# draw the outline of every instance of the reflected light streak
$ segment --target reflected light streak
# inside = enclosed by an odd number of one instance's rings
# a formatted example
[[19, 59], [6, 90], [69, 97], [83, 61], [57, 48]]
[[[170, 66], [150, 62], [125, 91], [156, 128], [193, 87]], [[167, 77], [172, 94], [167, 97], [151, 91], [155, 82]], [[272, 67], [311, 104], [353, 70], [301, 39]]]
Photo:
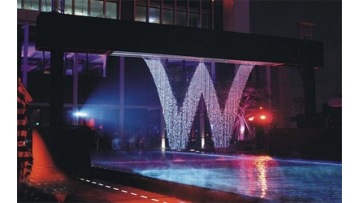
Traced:
[[261, 196], [259, 197], [263, 198], [267, 195], [266, 194], [268, 188], [266, 178], [266, 165], [265, 161], [260, 161], [256, 163], [256, 167], [258, 171], [258, 178], [260, 186], [261, 192]]
[[266, 174], [268, 169], [267, 164], [268, 161], [273, 159], [272, 158], [267, 156], [263, 156], [265, 157], [260, 157], [255, 160], [254, 159], [254, 164], [256, 167], [257, 171], [257, 175], [258, 183], [260, 187], [261, 193], [260, 197], [262, 198], [266, 197], [266, 194], [268, 189], [267, 178]]

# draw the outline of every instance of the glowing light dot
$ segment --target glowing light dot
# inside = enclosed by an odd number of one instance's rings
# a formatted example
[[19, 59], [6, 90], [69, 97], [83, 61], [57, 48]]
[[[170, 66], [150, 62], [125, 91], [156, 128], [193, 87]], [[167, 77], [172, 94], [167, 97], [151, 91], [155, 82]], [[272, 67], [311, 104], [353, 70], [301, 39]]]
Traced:
[[87, 117], [87, 113], [83, 112], [78, 112], [80, 111], [76, 112], [75, 111], [74, 116], [79, 117]]

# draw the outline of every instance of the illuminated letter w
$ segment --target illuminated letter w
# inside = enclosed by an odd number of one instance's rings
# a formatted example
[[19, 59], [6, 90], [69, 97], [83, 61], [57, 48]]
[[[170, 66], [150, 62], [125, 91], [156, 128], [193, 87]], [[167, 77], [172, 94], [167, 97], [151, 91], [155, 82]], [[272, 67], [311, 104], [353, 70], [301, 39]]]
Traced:
[[238, 106], [245, 86], [253, 65], [240, 65], [236, 68], [237, 70], [226, 101], [224, 110], [221, 110], [211, 77], [204, 63], [199, 63], [191, 80], [182, 105], [178, 108], [176, 99], [172, 91], [169, 80], [164, 67], [160, 60], [156, 59], [144, 59], [149, 68], [155, 83], [158, 92], [166, 126], [168, 140], [171, 149], [183, 149], [186, 147], [194, 118], [201, 96], [203, 96], [207, 110], [209, 120], [212, 130], [212, 137], [215, 147], [218, 148], [227, 147], [229, 144], [236, 116]]

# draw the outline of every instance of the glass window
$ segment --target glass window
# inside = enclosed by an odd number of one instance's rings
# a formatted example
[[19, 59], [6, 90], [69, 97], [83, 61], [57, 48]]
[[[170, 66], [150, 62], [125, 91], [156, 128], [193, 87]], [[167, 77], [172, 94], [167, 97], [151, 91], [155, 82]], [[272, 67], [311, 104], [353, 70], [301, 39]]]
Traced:
[[159, 23], [160, 10], [159, 8], [155, 8], [151, 7], [149, 13], [150, 13], [149, 18], [149, 22], [152, 23]]
[[163, 24], [173, 24], [173, 10], [168, 9], [164, 9], [163, 12]]
[[117, 15], [117, 3], [110, 2], [106, 2], [106, 18], [116, 19]]
[[18, 9], [22, 9], [22, 8], [21, 4], [22, 0], [17, 0], [17, 7]]
[[52, 11], [52, 1], [50, 0], [42, 0], [41, 5], [41, 11], [49, 12]]
[[146, 22], [146, 7], [142, 6], [136, 6], [136, 12], [135, 21]]
[[24, 9], [31, 10], [39, 10], [39, 0], [24, 0]]
[[73, 14], [72, 11], [72, 0], [66, 0], [65, 3], [64, 13], [67, 14]]
[[94, 17], [104, 17], [103, 12], [103, 1], [95, 0], [91, 0], [91, 16]]
[[186, 26], [187, 25], [186, 22], [186, 13], [183, 11], [177, 11], [176, 16], [177, 14], [176, 19], [176, 25], [182, 26]]
[[75, 3], [75, 15], [86, 16], [88, 15], [88, 1], [86, 0], [76, 0]]
[[209, 14], [203, 14], [202, 17], [202, 23], [201, 27], [204, 28], [208, 28], [209, 30], [210, 26], [210, 18]]
[[189, 26], [192, 27], [200, 27], [199, 22], [199, 14], [197, 13], [190, 13]]

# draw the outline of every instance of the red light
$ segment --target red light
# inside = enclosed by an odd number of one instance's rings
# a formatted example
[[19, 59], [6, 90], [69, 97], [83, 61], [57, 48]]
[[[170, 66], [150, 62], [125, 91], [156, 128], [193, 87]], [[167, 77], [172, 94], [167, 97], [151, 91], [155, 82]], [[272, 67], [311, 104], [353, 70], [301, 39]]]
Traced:
[[254, 117], [249, 117], [248, 119], [249, 121], [253, 121], [254, 119]]
[[263, 120], [267, 119], [266, 118], [266, 115], [260, 115], [260, 119]]

